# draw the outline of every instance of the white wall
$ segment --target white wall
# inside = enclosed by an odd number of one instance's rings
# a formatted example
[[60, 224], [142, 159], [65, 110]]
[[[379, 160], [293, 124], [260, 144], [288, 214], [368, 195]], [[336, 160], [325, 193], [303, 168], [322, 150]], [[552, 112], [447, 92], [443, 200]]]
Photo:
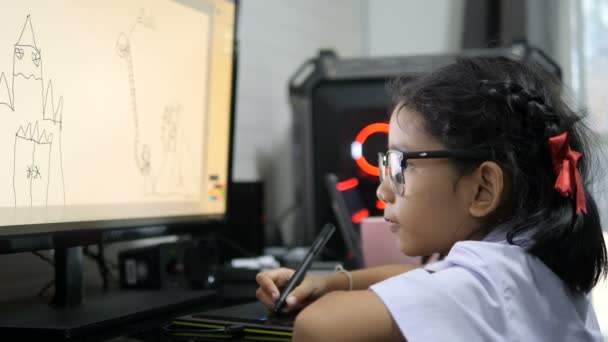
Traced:
[[[290, 152], [292, 115], [288, 101], [287, 80], [305, 60], [315, 56], [320, 48], [332, 48], [341, 56], [358, 56], [362, 55], [363, 13], [363, 0], [307, 0], [242, 0], [238, 32], [240, 51], [236, 105], [235, 146], [233, 179], [237, 181], [264, 180], [267, 216], [271, 220], [294, 203]], [[286, 241], [292, 239], [290, 229], [285, 230]]]
[[377, 0], [367, 2], [366, 40], [364, 44], [365, 53], [371, 56], [402, 55], [452, 52], [461, 50], [465, 0]]

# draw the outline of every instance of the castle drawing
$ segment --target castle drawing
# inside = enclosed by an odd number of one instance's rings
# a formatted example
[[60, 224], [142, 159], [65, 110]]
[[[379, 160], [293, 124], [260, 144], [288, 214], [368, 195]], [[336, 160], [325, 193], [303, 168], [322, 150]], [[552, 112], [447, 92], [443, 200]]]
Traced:
[[[55, 98], [53, 84], [50, 78], [46, 86], [43, 71], [43, 53], [36, 41], [31, 19], [28, 14], [18, 39], [13, 46], [13, 59], [12, 72], [0, 74], [0, 119], [3, 123], [0, 129], [0, 135], [8, 146], [13, 146], [10, 155], [3, 156], [8, 163], [3, 163], [5, 167], [10, 167], [8, 174], [12, 175], [12, 179], [0, 180], [0, 196], [11, 196], [13, 204], [18, 207], [29, 206], [65, 205], [65, 194], [61, 150], [61, 141], [63, 105], [63, 97]], [[0, 198], [0, 203], [11, 203], [5, 198]], [[6, 191], [10, 186], [13, 191]], [[0, 41], [0, 47], [5, 43]]]

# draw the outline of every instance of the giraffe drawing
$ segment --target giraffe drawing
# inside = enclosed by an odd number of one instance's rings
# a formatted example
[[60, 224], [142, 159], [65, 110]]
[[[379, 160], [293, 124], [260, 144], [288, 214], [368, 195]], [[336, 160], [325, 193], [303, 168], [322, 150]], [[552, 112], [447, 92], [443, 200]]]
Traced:
[[142, 27], [150, 29], [155, 29], [153, 17], [145, 17], [142, 11], [128, 33], [120, 33], [115, 46], [118, 56], [124, 60], [127, 68], [127, 76], [129, 84], [131, 117], [134, 129], [134, 155], [135, 165], [140, 173], [144, 178], [144, 194], [163, 197], [172, 196], [189, 196], [193, 186], [183, 175], [192, 168], [187, 140], [180, 128], [182, 124], [181, 117], [182, 108], [178, 101], [171, 101], [162, 108], [158, 108], [161, 122], [160, 133], [160, 149], [152, 150], [150, 143], [143, 143], [141, 128], [149, 125], [142, 116], [138, 107], [134, 56], [131, 41], [137, 28]]

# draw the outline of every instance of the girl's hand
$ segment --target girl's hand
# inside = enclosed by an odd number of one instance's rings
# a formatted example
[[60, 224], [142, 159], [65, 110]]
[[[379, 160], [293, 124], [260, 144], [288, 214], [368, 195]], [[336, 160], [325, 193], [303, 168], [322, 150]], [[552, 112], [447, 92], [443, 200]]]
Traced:
[[[256, 296], [269, 310], [273, 310], [276, 302], [279, 298], [281, 292], [291, 278], [295, 271], [287, 268], [279, 268], [272, 270], [263, 272], [256, 274], [256, 281], [259, 286], [256, 292]], [[290, 312], [301, 309], [315, 300], [325, 293], [327, 288], [327, 283], [323, 276], [315, 275], [307, 275], [298, 287], [297, 287], [288, 295], [284, 308], [284, 312]]]

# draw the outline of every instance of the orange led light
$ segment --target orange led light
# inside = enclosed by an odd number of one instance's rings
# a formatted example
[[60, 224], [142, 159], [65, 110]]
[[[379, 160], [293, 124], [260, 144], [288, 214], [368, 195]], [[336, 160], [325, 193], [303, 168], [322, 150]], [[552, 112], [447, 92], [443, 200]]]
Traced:
[[363, 221], [365, 218], [369, 217], [370, 214], [368, 209], [362, 209], [352, 215], [351, 218], [353, 223], [357, 224]]
[[380, 200], [377, 200], [376, 204], [376, 208], [381, 210], [385, 208], [386, 207], [386, 203]]
[[356, 178], [351, 178], [349, 179], [344, 181], [338, 182], [336, 186], [339, 191], [345, 191], [353, 188], [359, 185], [359, 180]]
[[[367, 126], [362, 129], [357, 136], [355, 140], [359, 145], [362, 148], [367, 138], [371, 135], [377, 133], [383, 133], [388, 134], [390, 125], [386, 123], [375, 123]], [[373, 176], [379, 176], [379, 168], [370, 164], [364, 157], [362, 153], [360, 155], [356, 156], [355, 160], [358, 166], [366, 173]]]

